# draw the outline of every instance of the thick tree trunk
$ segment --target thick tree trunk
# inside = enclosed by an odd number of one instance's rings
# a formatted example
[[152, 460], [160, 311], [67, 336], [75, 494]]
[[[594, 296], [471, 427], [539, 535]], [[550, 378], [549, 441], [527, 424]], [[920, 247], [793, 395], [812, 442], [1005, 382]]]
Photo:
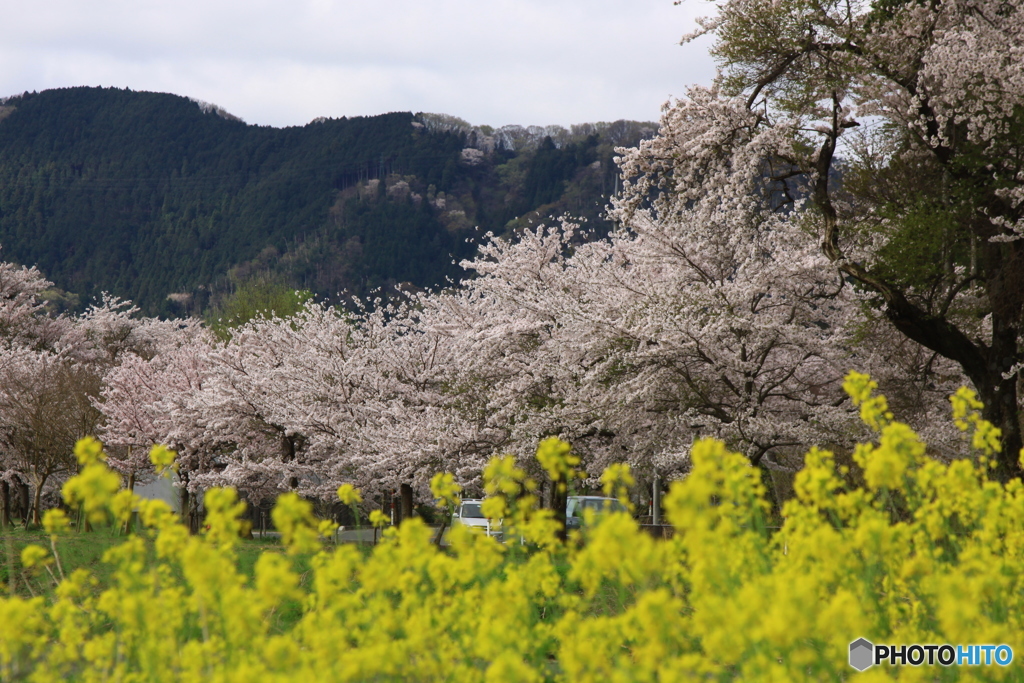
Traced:
[[19, 497], [19, 511], [23, 523], [26, 529], [28, 527], [30, 520], [30, 494], [28, 484], [21, 482], [17, 486]]
[[994, 474], [998, 480], [1007, 481], [1022, 474], [1019, 458], [1024, 442], [1021, 431], [1016, 375], [1004, 380], [1002, 373], [1010, 368], [1018, 357], [1016, 347], [1017, 331], [1015, 326], [1002, 324], [999, 313], [993, 312], [993, 331], [991, 348], [980, 347], [970, 342], [961, 332], [945, 321], [940, 322], [950, 329], [945, 334], [929, 325], [921, 325], [911, 316], [901, 316], [898, 308], [889, 307], [888, 316], [899, 329], [910, 338], [926, 347], [958, 363], [974, 385], [983, 404], [982, 416], [1002, 431], [1002, 448], [997, 457], [997, 467]]
[[1024, 442], [1021, 431], [1021, 416], [1018, 400], [1017, 373], [1005, 380], [1002, 375], [1022, 359], [1018, 349], [1024, 306], [1024, 293], [1022, 289], [1022, 278], [1015, 271], [1024, 266], [1024, 252], [1019, 243], [999, 244], [985, 241], [985, 258], [996, 265], [994, 277], [990, 278], [987, 288], [992, 307], [992, 335], [991, 348], [987, 349], [986, 364], [992, 386], [983, 392], [979, 386], [980, 399], [985, 403], [984, 417], [1002, 430], [1002, 450], [999, 457], [998, 477], [1005, 481], [1022, 475], [1020, 457]]
[[0, 483], [0, 528], [6, 529], [11, 526], [10, 507], [10, 484], [5, 480]]
[[44, 478], [36, 484], [32, 507], [32, 521], [37, 526], [41, 524], [41, 494], [47, 478]]
[[[282, 435], [280, 444], [282, 459], [285, 462], [294, 462], [296, 454], [296, 445], [294, 437]], [[294, 491], [298, 488], [298, 478], [293, 476], [288, 479], [288, 485], [290, 489]]]
[[[997, 467], [994, 474], [1000, 480], [1005, 481], [1021, 475], [1020, 457], [1024, 442], [1022, 436], [1018, 403], [1017, 380], [1016, 375], [1004, 380], [998, 367], [984, 377], [970, 377], [978, 391], [979, 399], [985, 404], [982, 413], [983, 417], [1001, 430], [1002, 449], [997, 458]], [[992, 366], [997, 366], [999, 362], [993, 362]], [[992, 351], [997, 350], [994, 345]]]
[[403, 482], [400, 486], [400, 513], [399, 522], [409, 519], [413, 516], [413, 490], [411, 485]]
[[254, 538], [253, 531], [256, 525], [255, 513], [256, 508], [248, 499], [248, 495], [243, 495], [240, 500], [245, 503], [245, 509], [239, 518], [241, 523], [239, 534], [240, 538], [251, 540]]
[[190, 532], [192, 532], [192, 525], [191, 504], [189, 492], [187, 486], [187, 480], [183, 480], [181, 484], [179, 495], [179, 502], [181, 519]]
[[568, 494], [567, 490], [561, 487], [555, 482], [550, 482], [551, 490], [551, 508], [554, 518], [558, 525], [556, 534], [559, 540], [564, 542], [567, 538], [566, 519], [566, 510]]

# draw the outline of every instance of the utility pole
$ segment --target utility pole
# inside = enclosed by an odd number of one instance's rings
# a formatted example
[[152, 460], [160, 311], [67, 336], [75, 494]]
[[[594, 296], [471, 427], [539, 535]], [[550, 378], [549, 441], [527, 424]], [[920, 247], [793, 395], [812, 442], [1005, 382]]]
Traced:
[[652, 488], [652, 525], [657, 526], [661, 524], [661, 494], [660, 479], [659, 475], [655, 472]]

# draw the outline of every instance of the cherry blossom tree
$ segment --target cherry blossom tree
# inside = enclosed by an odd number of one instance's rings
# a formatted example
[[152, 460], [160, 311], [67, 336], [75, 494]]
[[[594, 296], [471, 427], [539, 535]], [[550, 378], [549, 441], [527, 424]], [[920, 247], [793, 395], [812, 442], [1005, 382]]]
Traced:
[[32, 516], [38, 523], [42, 497], [46, 488], [75, 470], [73, 447], [77, 439], [96, 432], [101, 417], [91, 402], [99, 390], [102, 371], [96, 360], [107, 355], [104, 339], [94, 339], [89, 329], [115, 301], [108, 300], [82, 318], [47, 315], [40, 295], [52, 285], [35, 269], [4, 262], [0, 264], [0, 475], [6, 488], [33, 485]]
[[[713, 89], [695, 88], [666, 111], [659, 136], [622, 155], [626, 191], [617, 211], [626, 224], [645, 211], [660, 223], [691, 211], [694, 205], [720, 203], [718, 212], [742, 215], [751, 198], [746, 186], [752, 174], [760, 176], [787, 221], [800, 222], [841, 276], [870, 295], [869, 300], [902, 335], [958, 365], [975, 386], [985, 404], [985, 417], [1001, 428], [1005, 445], [1000, 459], [1003, 476], [1019, 473], [1017, 455], [1022, 445], [1016, 367], [1021, 360], [1020, 340], [1024, 295], [1021, 230], [1024, 213], [1024, 171], [1019, 151], [1024, 133], [1024, 74], [1019, 65], [1024, 43], [1024, 12], [1016, 5], [995, 0], [943, 0], [931, 3], [889, 2], [866, 3], [808, 0], [727, 0], [697, 34], [712, 33], [722, 71]], [[861, 124], [871, 124], [868, 134], [854, 133]], [[915, 271], [907, 266], [916, 262], [932, 266]]]
[[0, 444], [5, 468], [15, 472], [30, 483], [33, 489], [32, 516], [34, 522], [39, 524], [41, 499], [46, 486], [55, 478], [72, 474], [77, 470], [73, 451], [76, 440], [96, 432], [100, 416], [89, 399], [99, 390], [99, 377], [64, 354], [16, 346], [6, 350], [0, 359]]
[[53, 285], [37, 269], [21, 266], [8, 262], [0, 262], [0, 339], [5, 345], [17, 344], [31, 346], [38, 348], [50, 348], [66, 331], [66, 320], [49, 318], [44, 311], [45, 304], [40, 298], [40, 294]]
[[815, 249], [806, 247], [800, 232], [768, 211], [751, 215], [746, 230], [697, 214], [669, 222], [632, 216], [633, 230], [620, 232], [610, 240], [572, 246], [573, 229], [531, 232], [515, 244], [497, 241], [483, 247], [481, 260], [468, 264], [482, 275], [467, 285], [488, 308], [495, 347], [491, 364], [515, 369], [506, 382], [487, 381], [494, 387], [491, 412], [515, 427], [510, 438], [525, 447], [552, 432], [573, 440], [594, 476], [610, 461], [627, 460], [642, 471], [679, 472], [695, 435], [712, 432], [747, 450], [755, 464], [772, 449], [797, 447], [847, 424], [847, 410], [837, 407], [838, 385], [848, 353], [844, 323], [855, 303]]
[[[148, 457], [149, 447], [159, 443], [167, 444], [177, 437], [176, 447], [182, 450], [181, 456], [189, 462], [197, 456], [180, 437], [187, 431], [185, 426], [195, 419], [195, 410], [190, 410], [193, 394], [201, 388], [206, 366], [205, 359], [213, 338], [198, 320], [171, 321], [145, 320], [140, 322], [130, 319], [113, 326], [121, 331], [115, 338], [124, 339], [126, 324], [132, 328], [124, 349], [113, 345], [115, 362], [105, 368], [102, 391], [94, 402], [105, 418], [100, 433], [110, 453], [109, 465], [127, 477], [129, 489], [138, 481], [151, 475], [153, 469]], [[101, 357], [109, 357], [112, 345], [108, 345]], [[95, 330], [95, 319], [88, 322]]]
[[258, 500], [291, 489], [313, 496], [324, 493], [316, 488], [322, 481], [320, 470], [322, 449], [310, 448], [307, 431], [325, 416], [323, 404], [311, 395], [328, 400], [317, 381], [326, 379], [322, 367], [308, 359], [332, 357], [334, 368], [344, 353], [344, 342], [330, 334], [326, 340], [337, 354], [324, 353], [317, 343], [317, 335], [330, 321], [331, 312], [316, 306], [316, 313], [306, 310], [287, 320], [258, 318], [234, 330], [229, 341], [212, 349], [207, 356], [208, 372], [202, 391], [194, 396], [202, 416], [199, 423], [204, 427], [203, 438], [221, 452], [225, 467], [198, 475], [194, 480], [199, 487], [215, 483], [230, 483]]

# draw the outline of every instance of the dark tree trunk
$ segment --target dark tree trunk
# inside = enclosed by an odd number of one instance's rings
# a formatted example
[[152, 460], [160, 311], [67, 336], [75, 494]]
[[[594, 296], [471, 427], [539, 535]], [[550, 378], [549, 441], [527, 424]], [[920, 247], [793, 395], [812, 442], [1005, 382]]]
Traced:
[[181, 482], [181, 486], [179, 494], [180, 515], [183, 522], [190, 532], [193, 532], [192, 525], [191, 503], [190, 496], [187, 486], [187, 478]]
[[1023, 446], [1017, 397], [1017, 375], [1004, 379], [1001, 374], [1010, 368], [1019, 358], [1017, 351], [1017, 325], [1007, 323], [997, 311], [992, 312], [993, 330], [990, 347], [980, 346], [970, 341], [962, 332], [946, 321], [923, 318], [917, 310], [901, 316], [901, 307], [890, 306], [887, 315], [900, 331], [918, 343], [958, 363], [974, 385], [979, 398], [984, 404], [982, 416], [1002, 431], [1002, 449], [997, 458], [996, 478], [1004, 482], [1021, 475], [1019, 456]]
[[403, 482], [400, 486], [400, 510], [399, 523], [413, 516], [413, 490], [411, 485]]
[[251, 541], [254, 537], [253, 531], [257, 523], [257, 518], [258, 511], [257, 506], [253, 505], [247, 497], [242, 499], [245, 503], [246, 507], [241, 517], [242, 522], [242, 527], [240, 531], [240, 537]]
[[46, 479], [45, 477], [43, 480], [38, 483], [35, 489], [32, 506], [32, 520], [35, 525], [41, 525], [41, 495]]
[[[282, 460], [285, 462], [294, 462], [296, 455], [296, 442], [294, 436], [290, 436], [282, 435], [280, 444], [281, 448]], [[288, 485], [290, 489], [294, 491], [298, 488], [298, 478], [293, 476], [288, 479]]]
[[[134, 524], [135, 512], [131, 512], [124, 524], [124, 532], [127, 534], [134, 532]], [[134, 493], [136, 475], [133, 470], [129, 475], [126, 486], [127, 490]], [[129, 453], [130, 455], [130, 448]]]
[[564, 542], [567, 538], [566, 519], [566, 510], [568, 494], [567, 489], [555, 482], [550, 482], [551, 490], [551, 508], [554, 518], [558, 525], [556, 534], [559, 539]]
[[17, 486], [19, 497], [19, 511], [23, 524], [27, 529], [30, 519], [30, 505], [29, 503], [30, 497], [29, 487], [27, 483], [20, 482]]
[[[1021, 290], [1022, 280], [1016, 272], [1024, 263], [1024, 252], [1017, 243], [1003, 244], [989, 242], [985, 239], [981, 250], [990, 274], [985, 283], [991, 307], [992, 328], [990, 346], [978, 343], [975, 355], [981, 360], [968, 367], [963, 364], [966, 373], [978, 391], [979, 398], [984, 404], [983, 417], [1001, 430], [1002, 449], [997, 458], [996, 478], [1005, 481], [1021, 475], [1020, 453], [1024, 443], [1022, 439], [1016, 374], [1005, 380], [1002, 375], [1021, 359], [1018, 348], [1024, 294]], [[984, 233], [979, 228], [975, 233]]]
[[[997, 458], [996, 478], [1003, 481], [1020, 476], [1021, 470], [1019, 459], [1023, 443], [1017, 403], [1017, 379], [1016, 375], [1007, 380], [1002, 379], [1001, 373], [997, 371], [986, 378], [971, 378], [978, 390], [979, 398], [984, 404], [982, 412], [983, 417], [1001, 430], [1001, 439], [1002, 449]], [[990, 381], [982, 383], [986, 379]]]
[[0, 527], [5, 529], [11, 526], [10, 507], [10, 484], [5, 480], [0, 483]]

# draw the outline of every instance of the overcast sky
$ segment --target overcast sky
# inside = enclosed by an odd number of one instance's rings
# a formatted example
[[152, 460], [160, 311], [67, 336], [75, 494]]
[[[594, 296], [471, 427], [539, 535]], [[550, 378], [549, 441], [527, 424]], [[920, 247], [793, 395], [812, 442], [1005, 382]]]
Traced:
[[708, 1], [689, 0], [679, 7], [667, 0], [61, 0], [0, 0], [0, 97], [55, 87], [97, 85], [175, 93], [215, 103], [252, 124], [302, 125], [319, 116], [338, 117], [401, 111], [448, 113], [478, 124], [560, 125], [621, 119], [657, 120], [661, 104], [693, 83], [710, 83], [714, 70], [705, 41], [680, 47], [679, 38], [694, 27], [694, 18], [712, 12]]

